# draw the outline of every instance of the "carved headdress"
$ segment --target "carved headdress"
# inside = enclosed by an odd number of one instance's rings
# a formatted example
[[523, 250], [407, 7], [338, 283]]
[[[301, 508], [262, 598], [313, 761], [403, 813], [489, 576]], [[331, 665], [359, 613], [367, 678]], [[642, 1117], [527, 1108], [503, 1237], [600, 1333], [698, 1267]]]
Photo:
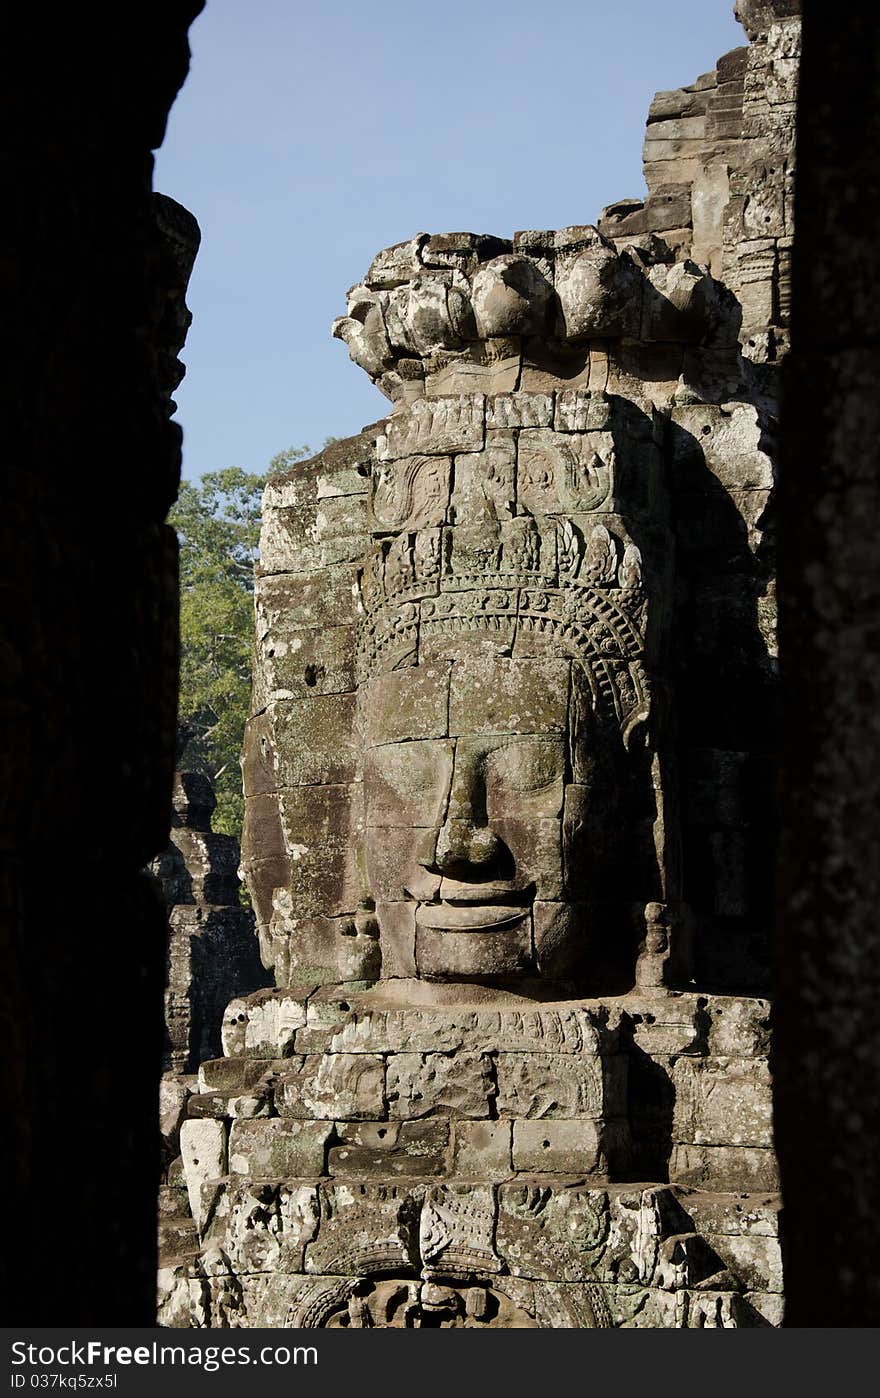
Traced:
[[[643, 661], [647, 610], [642, 554], [615, 506], [618, 471], [615, 438], [625, 424], [619, 409], [605, 395], [573, 392], [526, 403], [526, 395], [421, 399], [390, 421], [388, 434], [379, 439], [371, 484], [369, 524], [374, 544], [360, 574], [361, 624], [358, 651], [359, 678], [416, 663], [427, 654], [451, 653], [472, 638], [490, 645], [498, 655], [544, 652], [577, 657], [589, 677], [596, 705], [613, 712], [625, 734], [647, 710], [648, 696]], [[543, 426], [495, 427], [496, 421], [521, 421], [526, 406], [546, 419]]]
[[702, 269], [631, 248], [622, 253], [590, 226], [522, 234], [511, 244], [470, 235], [421, 236], [378, 255], [364, 282], [350, 291], [348, 314], [333, 326], [356, 360], [397, 404], [375, 449], [367, 523], [374, 542], [359, 577], [363, 616], [358, 649], [359, 676], [408, 665], [474, 637], [508, 655], [539, 653], [543, 637], [549, 650], [581, 660], [597, 706], [614, 715], [626, 737], [648, 711], [647, 669], [653, 669], [664, 629], [657, 600], [666, 594], [663, 489], [650, 409], [593, 385], [592, 347], [613, 340], [692, 340], [704, 333], [714, 285]]

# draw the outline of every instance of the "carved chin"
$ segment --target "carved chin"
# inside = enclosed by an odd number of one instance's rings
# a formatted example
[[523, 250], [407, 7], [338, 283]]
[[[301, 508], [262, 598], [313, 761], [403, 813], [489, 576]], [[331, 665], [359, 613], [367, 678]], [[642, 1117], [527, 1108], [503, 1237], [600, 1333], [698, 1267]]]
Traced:
[[467, 978], [498, 979], [522, 975], [534, 970], [532, 947], [532, 917], [530, 909], [494, 904], [462, 907], [440, 904], [422, 904], [416, 910], [416, 959], [419, 977], [430, 980], [458, 980]]

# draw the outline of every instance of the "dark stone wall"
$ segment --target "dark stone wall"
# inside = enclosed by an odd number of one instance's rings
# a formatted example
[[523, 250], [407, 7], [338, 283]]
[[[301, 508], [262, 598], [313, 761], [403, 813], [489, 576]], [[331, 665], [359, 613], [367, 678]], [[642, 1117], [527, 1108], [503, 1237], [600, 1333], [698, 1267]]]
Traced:
[[173, 273], [154, 217], [151, 150], [161, 144], [168, 110], [188, 68], [187, 30], [203, 0], [133, 0], [125, 5], [8, 8], [2, 24], [4, 136], [10, 149], [0, 271], [14, 302], [4, 325], [8, 366], [3, 382], [4, 482], [0, 529], [0, 588], [4, 618], [0, 649], [0, 788], [0, 926], [5, 970], [0, 984], [5, 1145], [2, 1310], [7, 1325], [153, 1324], [158, 1151], [157, 1100], [163, 1037], [164, 910], [153, 884], [138, 872], [167, 843], [174, 757], [177, 654], [176, 540], [163, 521], [178, 485], [181, 431], [168, 420], [168, 309]]
[[792, 354], [789, 369], [779, 533], [780, 653], [783, 681], [781, 921], [777, 954], [778, 999], [776, 1137], [782, 1173], [788, 1326], [876, 1326], [880, 1313], [880, 1074], [880, 659], [880, 266], [877, 259], [880, 199], [880, 21], [873, 7], [837, 6], [805, 0], [798, 134]]

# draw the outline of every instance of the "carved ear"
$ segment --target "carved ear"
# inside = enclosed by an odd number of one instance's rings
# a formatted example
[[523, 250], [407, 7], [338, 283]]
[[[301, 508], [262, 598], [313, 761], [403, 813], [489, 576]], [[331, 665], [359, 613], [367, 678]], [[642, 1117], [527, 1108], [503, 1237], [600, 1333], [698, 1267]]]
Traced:
[[395, 662], [392, 668], [395, 671], [412, 667], [417, 664], [417, 650], [413, 648]]

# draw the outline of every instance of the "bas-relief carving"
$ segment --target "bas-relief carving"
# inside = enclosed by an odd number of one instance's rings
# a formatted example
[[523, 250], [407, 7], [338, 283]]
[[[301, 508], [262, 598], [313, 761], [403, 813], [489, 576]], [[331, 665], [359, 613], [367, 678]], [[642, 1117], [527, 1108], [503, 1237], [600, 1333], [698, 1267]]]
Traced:
[[428, 1282], [385, 1279], [373, 1281], [365, 1279], [346, 1284], [343, 1288], [331, 1288], [312, 1300], [308, 1316], [313, 1325], [329, 1328], [537, 1328], [537, 1322], [523, 1309], [512, 1303], [509, 1298], [487, 1286], [476, 1285], [455, 1287]]

